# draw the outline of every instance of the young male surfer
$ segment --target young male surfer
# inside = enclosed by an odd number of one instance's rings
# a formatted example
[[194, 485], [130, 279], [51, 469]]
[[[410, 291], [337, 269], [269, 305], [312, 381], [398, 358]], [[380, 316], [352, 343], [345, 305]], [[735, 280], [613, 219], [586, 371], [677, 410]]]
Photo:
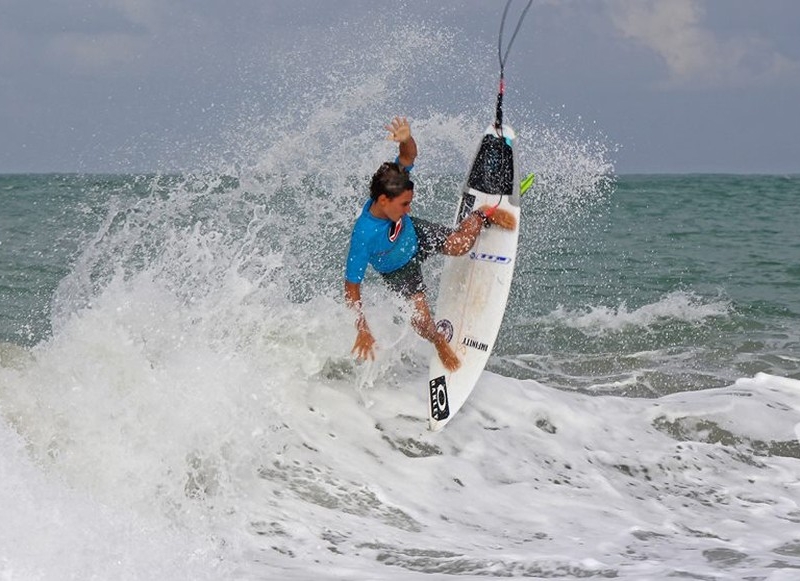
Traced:
[[352, 352], [360, 359], [374, 359], [375, 340], [369, 329], [362, 307], [360, 288], [368, 263], [380, 273], [389, 287], [412, 303], [414, 310], [411, 321], [413, 327], [420, 336], [433, 343], [445, 368], [453, 372], [461, 365], [446, 337], [437, 331], [427, 300], [420, 265], [434, 253], [456, 256], [465, 254], [473, 247], [484, 225], [495, 224], [501, 228], [512, 229], [516, 226], [516, 218], [510, 212], [490, 206], [483, 206], [465, 217], [457, 227], [453, 229], [409, 215], [414, 194], [414, 185], [408, 176], [417, 155], [417, 146], [406, 118], [396, 117], [386, 128], [389, 133], [388, 138], [399, 144], [399, 154], [395, 162], [384, 163], [371, 178], [370, 195], [353, 227], [345, 273], [345, 301], [357, 314], [356, 324], [357, 334]]

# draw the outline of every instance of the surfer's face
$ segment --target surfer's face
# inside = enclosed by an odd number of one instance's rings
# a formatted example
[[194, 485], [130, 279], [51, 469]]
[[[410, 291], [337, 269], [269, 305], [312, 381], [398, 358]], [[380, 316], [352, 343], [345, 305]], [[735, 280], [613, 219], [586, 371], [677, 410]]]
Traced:
[[402, 217], [410, 212], [413, 198], [413, 189], [408, 189], [399, 195], [391, 198], [385, 195], [379, 196], [377, 203], [378, 209], [383, 217], [395, 222], [401, 219]]

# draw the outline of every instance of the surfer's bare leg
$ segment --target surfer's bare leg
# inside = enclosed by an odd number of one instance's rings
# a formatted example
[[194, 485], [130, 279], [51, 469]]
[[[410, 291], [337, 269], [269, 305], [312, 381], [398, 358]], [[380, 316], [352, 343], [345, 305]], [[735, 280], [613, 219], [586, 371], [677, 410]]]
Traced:
[[411, 322], [414, 329], [419, 335], [433, 344], [442, 363], [447, 370], [452, 372], [458, 369], [460, 362], [457, 356], [443, 335], [438, 332], [429, 308], [425, 293], [419, 292], [410, 297], [414, 307], [414, 312]]
[[505, 229], [512, 229], [516, 227], [516, 219], [514, 215], [506, 210], [490, 206], [482, 206], [479, 210], [465, 217], [455, 230], [447, 239], [442, 250], [443, 254], [451, 256], [459, 256], [468, 252], [474, 245], [483, 228], [485, 218], [491, 223]]

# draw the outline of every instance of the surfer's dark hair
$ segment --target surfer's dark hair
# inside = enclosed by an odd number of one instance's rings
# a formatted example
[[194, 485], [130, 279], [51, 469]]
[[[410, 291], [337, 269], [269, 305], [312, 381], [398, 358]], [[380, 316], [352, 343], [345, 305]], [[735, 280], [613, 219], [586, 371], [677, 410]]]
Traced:
[[409, 178], [408, 172], [397, 163], [393, 162], [387, 162], [382, 164], [372, 177], [370, 185], [370, 196], [372, 200], [377, 201], [380, 195], [386, 195], [389, 199], [393, 199], [408, 190], [413, 190], [414, 184]]

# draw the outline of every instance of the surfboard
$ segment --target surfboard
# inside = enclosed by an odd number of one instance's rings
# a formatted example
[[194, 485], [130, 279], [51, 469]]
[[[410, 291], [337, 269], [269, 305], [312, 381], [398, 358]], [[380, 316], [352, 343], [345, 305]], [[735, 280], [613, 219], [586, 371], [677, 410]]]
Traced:
[[459, 196], [454, 224], [459, 224], [466, 215], [483, 205], [495, 205], [514, 214], [517, 219], [517, 227], [512, 231], [493, 226], [485, 228], [470, 251], [460, 257], [446, 257], [435, 310], [438, 331], [446, 336], [461, 362], [459, 369], [451, 373], [445, 369], [436, 353], [432, 356], [429, 367], [429, 430], [440, 431], [463, 406], [480, 378], [494, 346], [503, 318], [511, 286], [516, 258], [520, 219], [520, 183], [515, 147], [516, 136], [512, 128], [504, 124], [499, 132], [493, 124], [484, 133]]

